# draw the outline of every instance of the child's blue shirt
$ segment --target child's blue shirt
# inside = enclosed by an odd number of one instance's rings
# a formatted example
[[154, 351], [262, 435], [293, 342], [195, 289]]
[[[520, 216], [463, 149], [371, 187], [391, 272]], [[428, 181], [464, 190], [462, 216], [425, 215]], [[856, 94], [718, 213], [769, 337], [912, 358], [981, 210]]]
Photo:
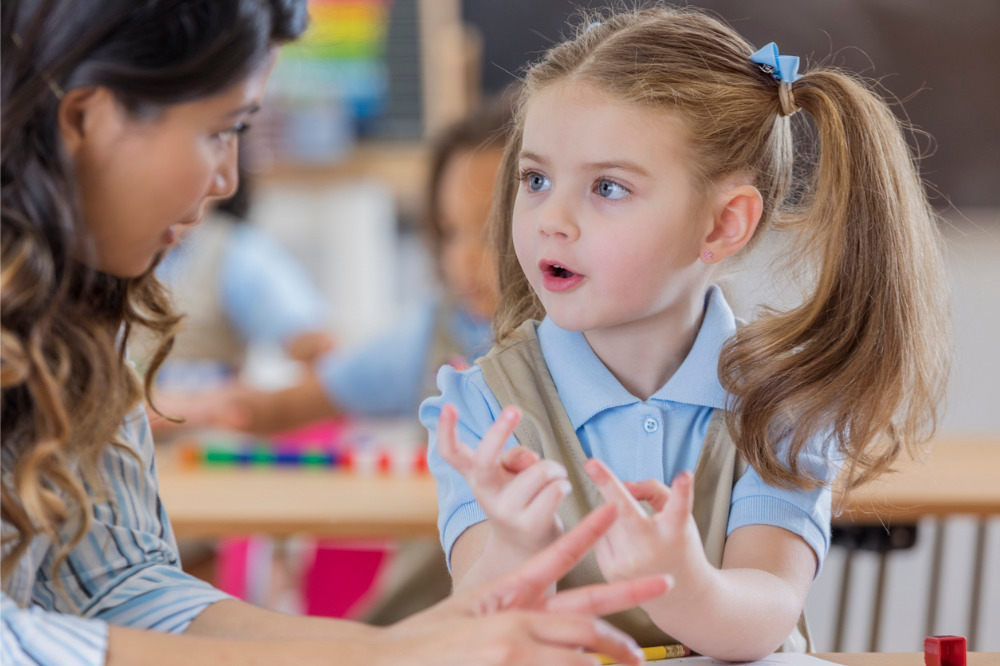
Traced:
[[[322, 386], [331, 400], [348, 413], [370, 416], [410, 416], [415, 413], [433, 377], [427, 372], [438, 308], [446, 306], [428, 300], [418, 305], [396, 325], [354, 349], [330, 352], [317, 365], [317, 372]], [[454, 307], [444, 313], [447, 333], [458, 345], [468, 363], [489, 350], [491, 337], [490, 321], [475, 316], [462, 307]]]
[[[718, 359], [724, 342], [737, 331], [735, 318], [719, 287], [712, 286], [707, 295], [705, 315], [693, 347], [674, 376], [646, 402], [629, 393], [594, 354], [582, 333], [561, 330], [547, 317], [537, 328], [541, 351], [570, 420], [587, 456], [601, 458], [623, 480], [635, 481], [652, 478], [668, 484], [682, 470], [694, 470], [714, 408], [725, 408], [727, 395], [717, 376]], [[420, 420], [430, 432], [429, 466], [436, 479], [440, 511], [438, 524], [443, 546], [449, 557], [455, 541], [468, 527], [486, 519], [464, 479], [441, 458], [436, 446], [438, 417], [443, 404], [453, 403], [459, 412], [458, 439], [475, 448], [502, 409], [477, 366], [460, 372], [446, 366], [438, 373], [438, 386], [442, 394], [424, 402], [420, 409]], [[801, 536], [815, 552], [820, 566], [829, 548], [832, 496], [829, 484], [811, 491], [778, 488], [765, 484], [751, 467], [736, 484], [732, 497], [727, 533], [745, 525], [762, 524], [781, 527]], [[816, 440], [801, 462], [803, 470], [829, 483], [836, 475], [840, 466], [833, 447]], [[513, 436], [507, 446], [517, 444]]]

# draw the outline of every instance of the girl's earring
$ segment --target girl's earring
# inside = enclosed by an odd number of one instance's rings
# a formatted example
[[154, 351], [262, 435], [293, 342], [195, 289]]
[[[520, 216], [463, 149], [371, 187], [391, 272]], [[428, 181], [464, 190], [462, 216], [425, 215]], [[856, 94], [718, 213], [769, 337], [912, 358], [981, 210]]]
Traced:
[[711, 263], [713, 259], [714, 255], [711, 251], [707, 250], [703, 253], [702, 257], [704, 262], [707, 263]]

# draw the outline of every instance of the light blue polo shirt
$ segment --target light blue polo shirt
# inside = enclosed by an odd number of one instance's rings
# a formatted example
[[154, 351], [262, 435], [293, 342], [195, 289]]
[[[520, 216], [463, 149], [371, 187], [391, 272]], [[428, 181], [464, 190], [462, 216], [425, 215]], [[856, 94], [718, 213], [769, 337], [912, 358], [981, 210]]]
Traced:
[[[669, 484], [678, 472], [695, 468], [713, 410], [726, 407], [726, 394], [717, 377], [718, 360], [724, 342], [736, 332], [736, 320], [720, 289], [713, 285], [707, 293], [704, 318], [691, 351], [669, 381], [645, 402], [629, 393], [593, 352], [582, 333], [561, 330], [548, 317], [536, 328], [542, 353], [585, 455], [603, 460], [622, 480], [635, 481], [651, 478]], [[478, 366], [459, 372], [444, 366], [437, 375], [441, 395], [427, 400], [420, 407], [420, 420], [430, 432], [429, 466], [436, 479], [439, 508], [438, 526], [448, 560], [455, 541], [468, 527], [486, 519], [464, 479], [441, 458], [437, 448], [437, 421], [443, 404], [453, 403], [459, 412], [458, 439], [475, 448], [502, 409]], [[820, 566], [829, 548], [832, 495], [829, 485], [841, 467], [833, 445], [816, 439], [800, 461], [803, 470], [826, 483], [815, 490], [783, 489], [765, 484], [751, 467], [736, 484], [732, 497], [727, 534], [740, 527], [755, 524], [778, 526], [801, 536], [815, 552]], [[517, 444], [513, 436], [507, 446]]]
[[[369, 416], [411, 416], [415, 413], [433, 378], [427, 369], [438, 308], [446, 307], [430, 300], [416, 306], [397, 324], [355, 348], [330, 352], [317, 364], [317, 372], [320, 382], [331, 401], [350, 413]], [[444, 314], [447, 333], [470, 362], [487, 351], [492, 340], [490, 321], [477, 317], [461, 307], [454, 307]]]

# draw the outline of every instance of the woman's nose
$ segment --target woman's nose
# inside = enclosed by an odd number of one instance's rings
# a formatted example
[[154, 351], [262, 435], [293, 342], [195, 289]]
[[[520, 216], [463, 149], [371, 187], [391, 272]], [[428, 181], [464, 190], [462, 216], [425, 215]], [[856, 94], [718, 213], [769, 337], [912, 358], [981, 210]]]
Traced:
[[238, 186], [239, 177], [237, 163], [238, 165], [238, 148], [234, 146], [226, 152], [228, 153], [221, 162], [213, 175], [209, 191], [209, 196], [215, 198], [226, 199], [234, 195]]

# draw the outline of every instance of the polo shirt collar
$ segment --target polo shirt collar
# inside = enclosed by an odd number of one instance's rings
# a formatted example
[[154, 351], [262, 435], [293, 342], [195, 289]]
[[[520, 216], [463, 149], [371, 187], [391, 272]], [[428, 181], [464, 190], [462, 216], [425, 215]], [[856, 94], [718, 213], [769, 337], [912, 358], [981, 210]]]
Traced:
[[[627, 391], [594, 353], [582, 333], [563, 330], [546, 317], [537, 329], [541, 351], [574, 429], [578, 429], [591, 418], [605, 410], [642, 402]], [[651, 396], [650, 400], [684, 403], [714, 408], [726, 408], [726, 393], [718, 379], [718, 362], [723, 343], [736, 332], [735, 318], [720, 289], [713, 284], [706, 294], [705, 315], [691, 351], [668, 382]]]

